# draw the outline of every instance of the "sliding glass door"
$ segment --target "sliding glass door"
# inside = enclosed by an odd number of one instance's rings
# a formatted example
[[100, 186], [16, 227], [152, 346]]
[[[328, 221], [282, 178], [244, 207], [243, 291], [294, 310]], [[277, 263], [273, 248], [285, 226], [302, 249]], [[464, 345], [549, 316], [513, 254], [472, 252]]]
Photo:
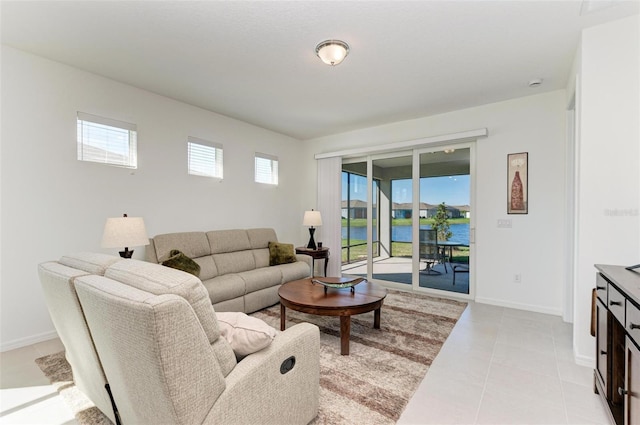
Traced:
[[[377, 215], [378, 211], [377, 203], [378, 195], [378, 181], [373, 178], [371, 195], [368, 194], [367, 165], [366, 161], [343, 164], [342, 177], [342, 201], [341, 218], [342, 224], [341, 228], [342, 248], [342, 269], [343, 273], [366, 276], [369, 256], [368, 251], [367, 224], [369, 215], [371, 218], [372, 235], [371, 240], [371, 256], [375, 259], [379, 254], [379, 242], [378, 238], [379, 232]], [[369, 214], [369, 207], [371, 203], [371, 214]]]
[[345, 275], [365, 277], [388, 286], [427, 292], [449, 291], [459, 294], [470, 294], [471, 280], [472, 198], [472, 144], [446, 148], [442, 147], [371, 156], [355, 160], [343, 161], [342, 176], [342, 271]]
[[418, 282], [420, 287], [465, 294], [469, 294], [469, 268], [470, 241], [471, 198], [470, 148], [449, 148], [442, 150], [427, 150], [420, 153], [419, 191], [420, 195], [420, 239], [421, 269]]
[[413, 256], [412, 245], [413, 188], [412, 175], [412, 152], [388, 154], [372, 158], [372, 172], [379, 182], [379, 210], [380, 248], [379, 255], [372, 263], [372, 279], [383, 281], [390, 285], [402, 284], [406, 286], [412, 284], [412, 260]]

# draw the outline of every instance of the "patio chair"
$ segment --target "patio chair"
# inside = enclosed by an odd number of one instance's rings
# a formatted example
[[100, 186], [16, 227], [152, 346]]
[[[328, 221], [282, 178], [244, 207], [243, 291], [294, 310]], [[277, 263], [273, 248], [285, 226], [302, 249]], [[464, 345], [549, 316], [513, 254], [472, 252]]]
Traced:
[[440, 250], [438, 246], [437, 235], [437, 230], [433, 229], [419, 229], [419, 246], [420, 248], [419, 253], [420, 261], [424, 261], [426, 265], [425, 269], [421, 270], [426, 272], [428, 274], [441, 274], [441, 272], [433, 269], [434, 265], [442, 261]]
[[453, 285], [455, 285], [456, 279], [456, 274], [459, 273], [469, 273], [469, 267], [466, 265], [456, 265], [452, 267], [453, 273]]

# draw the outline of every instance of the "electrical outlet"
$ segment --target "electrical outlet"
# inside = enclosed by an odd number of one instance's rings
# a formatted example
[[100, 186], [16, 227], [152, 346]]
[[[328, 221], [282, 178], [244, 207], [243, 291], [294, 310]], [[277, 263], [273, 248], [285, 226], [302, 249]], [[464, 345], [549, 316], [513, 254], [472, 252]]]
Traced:
[[512, 228], [512, 220], [510, 219], [498, 219], [497, 222], [497, 227], [500, 228]]
[[514, 283], [520, 283], [522, 282], [522, 278], [521, 273], [520, 275], [519, 273], [514, 275]]

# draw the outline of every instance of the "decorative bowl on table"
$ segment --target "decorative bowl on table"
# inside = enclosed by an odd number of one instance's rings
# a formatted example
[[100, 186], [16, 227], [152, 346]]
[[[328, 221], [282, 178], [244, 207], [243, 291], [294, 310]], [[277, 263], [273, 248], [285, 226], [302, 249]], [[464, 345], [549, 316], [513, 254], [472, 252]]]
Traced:
[[310, 280], [314, 284], [320, 284], [324, 286], [325, 294], [328, 288], [335, 288], [337, 289], [350, 288], [352, 293], [355, 291], [354, 286], [367, 279], [361, 278], [356, 278], [334, 277], [315, 277]]

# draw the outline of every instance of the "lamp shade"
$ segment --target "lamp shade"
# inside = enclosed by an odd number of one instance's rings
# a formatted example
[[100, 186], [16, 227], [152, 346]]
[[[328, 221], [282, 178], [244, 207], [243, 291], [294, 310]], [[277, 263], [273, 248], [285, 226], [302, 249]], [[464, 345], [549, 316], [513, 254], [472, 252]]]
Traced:
[[349, 46], [345, 42], [338, 40], [327, 40], [320, 43], [316, 47], [316, 55], [326, 64], [333, 66], [340, 64], [349, 53]]
[[321, 226], [322, 224], [322, 220], [320, 212], [318, 211], [310, 210], [312, 211], [305, 211], [304, 217], [303, 220], [303, 225], [312, 227], [317, 226]]
[[144, 222], [142, 217], [124, 217], [108, 218], [105, 224], [102, 241], [102, 248], [110, 248], [131, 247], [148, 245], [149, 241]]

